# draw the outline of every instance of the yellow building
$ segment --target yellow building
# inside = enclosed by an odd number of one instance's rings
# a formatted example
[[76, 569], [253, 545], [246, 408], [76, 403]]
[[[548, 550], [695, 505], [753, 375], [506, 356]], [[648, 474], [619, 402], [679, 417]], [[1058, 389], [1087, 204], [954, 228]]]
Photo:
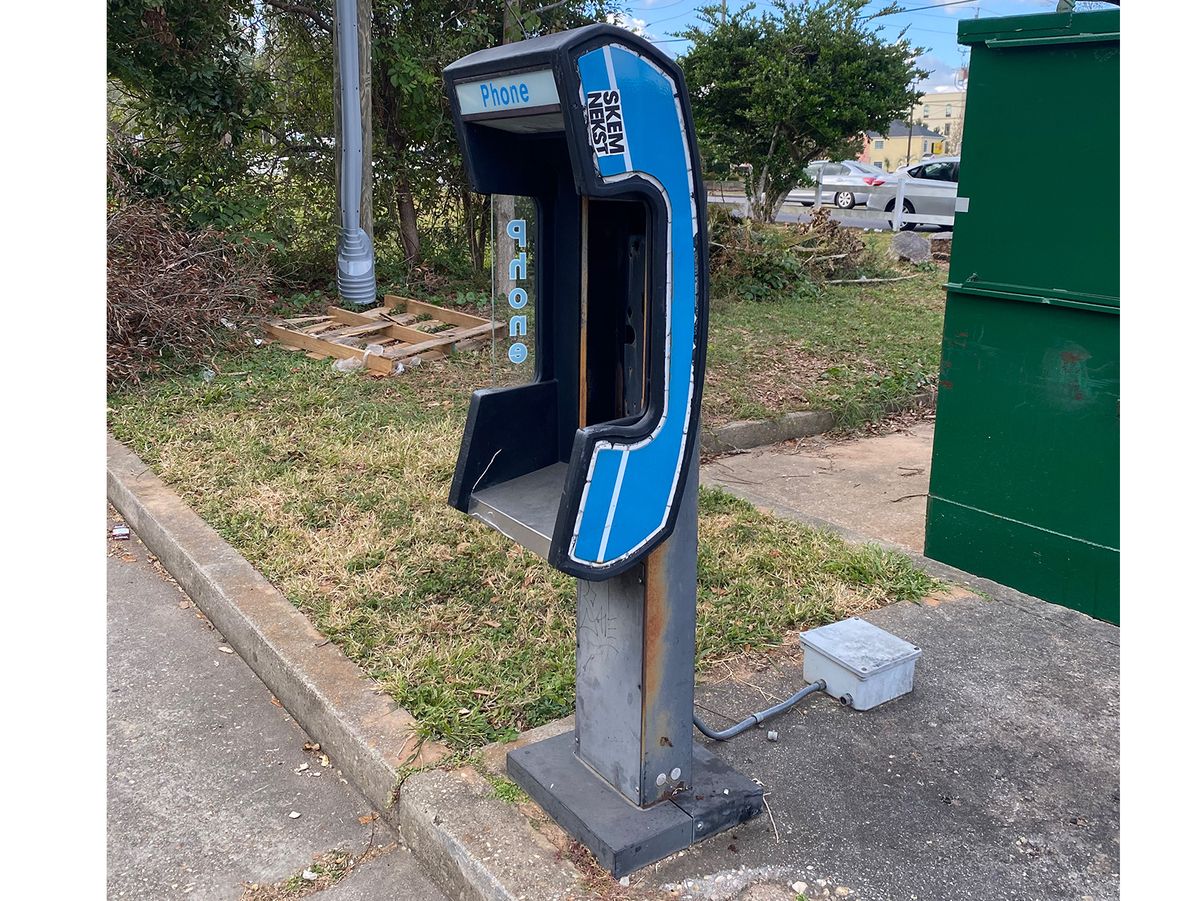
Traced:
[[868, 131], [864, 141], [864, 150], [859, 159], [886, 172], [893, 172], [899, 168], [918, 161], [929, 155], [940, 155], [949, 153], [944, 135], [914, 121], [911, 126], [902, 120], [894, 120], [886, 135]]
[[949, 155], [958, 154], [961, 149], [961, 140], [966, 100], [966, 90], [938, 92], [923, 95], [913, 107], [911, 114], [913, 122], [926, 127], [944, 136], [945, 146], [943, 153]]

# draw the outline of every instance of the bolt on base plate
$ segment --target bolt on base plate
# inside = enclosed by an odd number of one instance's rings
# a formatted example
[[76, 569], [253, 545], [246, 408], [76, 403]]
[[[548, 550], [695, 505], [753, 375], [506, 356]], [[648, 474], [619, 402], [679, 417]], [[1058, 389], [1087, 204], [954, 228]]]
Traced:
[[574, 734], [569, 732], [508, 752], [507, 765], [508, 775], [537, 802], [550, 817], [593, 852], [601, 864], [618, 878], [681, 850], [702, 839], [758, 816], [763, 810], [763, 788], [729, 766], [699, 744], [693, 746], [693, 784], [690, 790], [682, 790], [673, 797], [646, 808], [637, 807], [575, 756]]

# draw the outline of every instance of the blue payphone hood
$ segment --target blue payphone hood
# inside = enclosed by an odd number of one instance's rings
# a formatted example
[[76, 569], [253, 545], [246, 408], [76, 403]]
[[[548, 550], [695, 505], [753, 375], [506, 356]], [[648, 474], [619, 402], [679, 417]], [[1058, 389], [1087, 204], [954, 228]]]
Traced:
[[697, 450], [708, 314], [707, 238], [704, 188], [686, 88], [679, 67], [649, 42], [612, 25], [595, 25], [480, 51], [447, 66], [445, 79], [470, 183], [479, 192], [533, 196], [538, 212], [535, 373], [531, 384], [475, 392], [449, 501], [545, 556], [558, 569], [587, 579], [605, 579], [633, 567], [672, 533], [686, 474]]

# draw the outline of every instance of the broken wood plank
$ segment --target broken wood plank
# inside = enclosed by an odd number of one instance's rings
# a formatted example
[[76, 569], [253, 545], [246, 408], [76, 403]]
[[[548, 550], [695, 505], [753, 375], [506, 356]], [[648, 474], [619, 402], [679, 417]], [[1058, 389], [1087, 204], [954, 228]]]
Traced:
[[[425, 341], [430, 337], [429, 333], [394, 323], [385, 321], [385, 328], [381, 331], [391, 337], [410, 342], [416, 343]], [[329, 307], [328, 312], [331, 317], [340, 322], [351, 325], [376, 323], [380, 321], [361, 314], [335, 307]]]
[[389, 356], [394, 359], [403, 359], [433, 349], [453, 345], [466, 340], [492, 334], [493, 325], [489, 324], [467, 328], [445, 336], [436, 336], [431, 340], [402, 348]]
[[415, 343], [406, 344], [402, 346], [387, 349], [386, 354], [387, 358], [393, 360], [403, 360], [430, 350], [447, 348], [459, 339], [452, 337], [446, 337]]
[[468, 326], [474, 326], [489, 323], [488, 319], [458, 310], [444, 308], [432, 304], [406, 297], [391, 295], [385, 295], [384, 304], [391, 309], [403, 302], [408, 312], [427, 315], [446, 323]]
[[389, 312], [385, 314], [386, 318], [398, 324], [405, 325], [411, 325], [419, 320], [416, 315], [408, 313]]
[[337, 340], [370, 334], [388, 329], [391, 325], [386, 320], [378, 322], [348, 326], [323, 334], [322, 338], [328, 340]]
[[320, 335], [333, 329], [339, 324], [335, 321], [324, 316], [323, 321], [299, 328], [299, 331], [309, 335]]
[[373, 371], [391, 374], [393, 370], [393, 363], [389, 358], [374, 354], [368, 354], [362, 349], [324, 340], [305, 333], [288, 329], [272, 324], [263, 325], [267, 334], [281, 341], [314, 353], [324, 354], [342, 359], [362, 358], [365, 366]]

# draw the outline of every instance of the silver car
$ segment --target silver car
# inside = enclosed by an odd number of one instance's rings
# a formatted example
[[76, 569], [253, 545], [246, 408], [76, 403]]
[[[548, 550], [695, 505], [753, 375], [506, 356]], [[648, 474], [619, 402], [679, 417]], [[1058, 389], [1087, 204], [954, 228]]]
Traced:
[[[867, 200], [868, 209], [889, 212], [894, 211], [899, 181], [904, 180], [903, 207], [905, 214], [915, 214], [918, 223], [905, 222], [905, 228], [911, 228], [918, 224], [921, 215], [954, 217], [957, 193], [960, 157], [956, 156], [933, 157], [900, 169], [896, 172], [897, 179], [886, 181], [873, 190]], [[943, 225], [945, 229], [952, 225]]]
[[886, 183], [890, 177], [874, 167], [856, 160], [844, 160], [839, 162], [815, 161], [805, 168], [805, 174], [812, 183], [811, 187], [795, 189], [789, 196], [790, 201], [811, 205], [814, 201], [818, 179], [821, 186], [821, 203], [833, 205], [840, 209], [847, 209], [866, 203], [871, 192], [877, 187]]

